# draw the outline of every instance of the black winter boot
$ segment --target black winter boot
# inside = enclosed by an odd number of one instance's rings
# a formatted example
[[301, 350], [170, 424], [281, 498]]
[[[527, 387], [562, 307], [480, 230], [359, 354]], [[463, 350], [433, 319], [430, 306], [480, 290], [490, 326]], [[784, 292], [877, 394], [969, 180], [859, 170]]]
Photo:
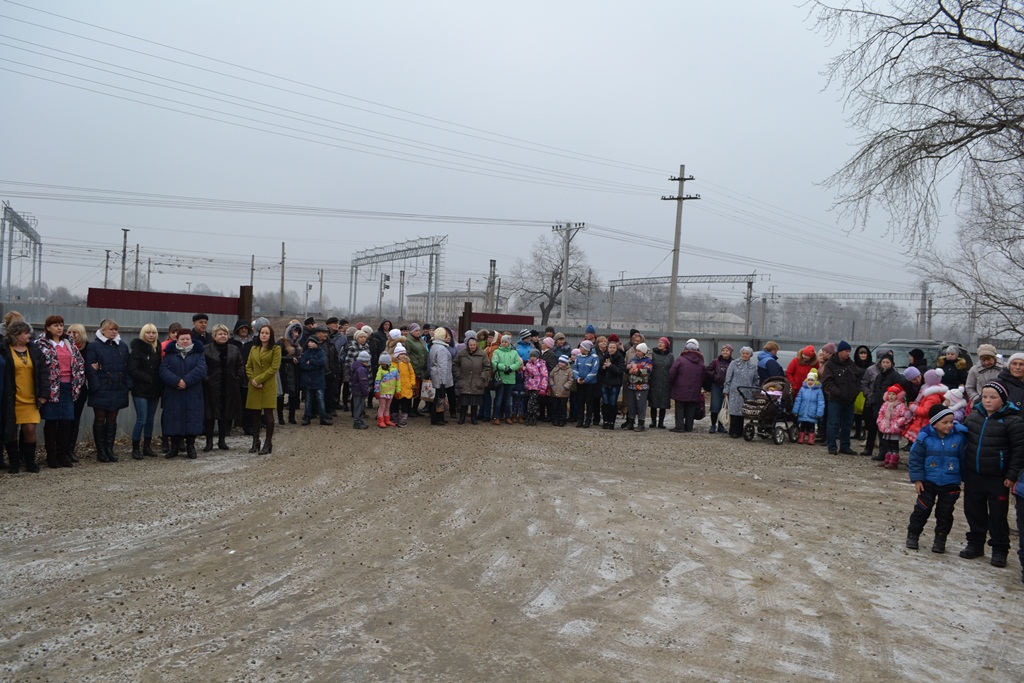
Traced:
[[169, 447], [165, 458], [169, 459], [177, 457], [180, 453], [182, 442], [182, 436], [169, 436]]
[[284, 416], [284, 396], [277, 397], [277, 419], [279, 425], [285, 425]]
[[1007, 566], [1007, 558], [1008, 554], [1006, 550], [998, 549], [993, 549], [991, 555], [990, 563], [992, 566], [1001, 568]]
[[272, 421], [267, 424], [267, 429], [266, 438], [261, 449], [257, 452], [261, 455], [267, 455], [272, 453], [272, 441], [274, 430], [274, 425]]
[[8, 456], [8, 472], [11, 474], [17, 474], [20, 472], [21, 460], [18, 441], [14, 440], [5, 444], [5, 448]]
[[646, 428], [645, 427], [645, 420], [642, 419], [638, 420], [637, 425], [635, 431], [640, 432], [644, 432]]
[[169, 453], [171, 441], [170, 437], [166, 435], [161, 435], [161, 453], [166, 456]]
[[[40, 469], [36, 461], [35, 455], [37, 446], [37, 442], [28, 443], [22, 442], [20, 448], [21, 457], [26, 471], [32, 473], [39, 473]], [[1004, 561], [1003, 567], [1005, 565], [1005, 551], [1003, 555]]]
[[186, 453], [188, 459], [197, 459], [197, 453], [195, 443], [196, 439], [196, 435], [186, 435]]
[[464, 424], [465, 422], [467, 411], [467, 406], [462, 406], [459, 410], [459, 415], [457, 423], [460, 425]]
[[217, 446], [219, 450], [229, 450], [229, 447], [226, 442], [226, 436], [230, 433], [232, 426], [232, 420], [220, 420], [218, 424], [218, 442]]
[[144, 456], [149, 457], [155, 457], [158, 455], [152, 448], [152, 438], [144, 438], [142, 444], [142, 452]]
[[204, 427], [205, 444], [202, 452], [209, 452], [213, 450], [213, 438], [214, 420], [205, 420]]
[[105, 424], [99, 424], [93, 423], [93, 435], [97, 461], [103, 463], [111, 461], [107, 451], [106, 438], [106, 428]]
[[945, 553], [946, 549], [945, 547], [946, 543], [946, 535], [936, 533], [934, 539], [933, 545], [931, 549], [932, 552], [941, 554]]
[[968, 544], [960, 551], [959, 556], [965, 559], [972, 559], [984, 556], [984, 547], [968, 541]]
[[118, 460], [114, 452], [117, 430], [117, 424], [115, 420], [108, 420], [105, 425], [106, 433], [106, 449], [108, 458], [110, 462], [117, 462]]
[[917, 550], [919, 547], [919, 534], [911, 532], [908, 532], [906, 540], [906, 548], [911, 549]]
[[140, 449], [140, 442], [132, 440], [132, 450], [131, 455], [132, 459], [137, 460], [143, 459], [142, 453]]

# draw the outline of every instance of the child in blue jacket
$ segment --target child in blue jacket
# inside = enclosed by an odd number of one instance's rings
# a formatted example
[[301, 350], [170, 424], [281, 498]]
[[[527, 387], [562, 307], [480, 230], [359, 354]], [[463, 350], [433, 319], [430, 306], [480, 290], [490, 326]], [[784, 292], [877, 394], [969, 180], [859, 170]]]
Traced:
[[922, 428], [910, 451], [908, 467], [910, 479], [915, 485], [917, 500], [910, 518], [906, 543], [907, 548], [916, 550], [919, 546], [919, 538], [934, 507], [936, 520], [934, 541], [931, 551], [944, 554], [946, 539], [952, 527], [954, 507], [961, 494], [960, 462], [964, 455], [967, 443], [967, 428], [955, 422], [953, 409], [937, 404], [929, 409], [929, 424]]
[[806, 443], [810, 445], [815, 445], [815, 431], [818, 420], [823, 417], [825, 408], [825, 400], [818, 378], [817, 370], [811, 369], [801, 387], [794, 403], [793, 410], [797, 417], [799, 433], [797, 444]]

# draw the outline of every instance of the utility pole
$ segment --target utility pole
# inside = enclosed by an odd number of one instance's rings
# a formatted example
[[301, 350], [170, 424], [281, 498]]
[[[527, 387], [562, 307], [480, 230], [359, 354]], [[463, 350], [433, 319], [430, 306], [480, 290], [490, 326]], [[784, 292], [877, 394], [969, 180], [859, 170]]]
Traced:
[[560, 325], [563, 329], [566, 325], [566, 320], [568, 305], [568, 295], [570, 243], [573, 237], [581, 230], [586, 230], [585, 223], [565, 223], [564, 225], [552, 226], [552, 231], [562, 233], [563, 243], [562, 275], [561, 296]]
[[147, 291], [151, 291], [151, 277], [152, 267], [151, 258], [147, 258], [147, 288], [146, 286]]
[[254, 287], [255, 258], [255, 255], [251, 255], [250, 279], [250, 287]]
[[107, 249], [106, 252], [104, 272], [104, 289], [108, 289], [108, 283], [109, 265], [111, 250]]
[[405, 278], [405, 271], [400, 269], [399, 276], [400, 276], [399, 283], [399, 319], [404, 319], [404, 300]]
[[585, 315], [587, 321], [589, 325], [590, 313], [590, 304], [592, 288], [592, 269], [588, 269], [587, 292], [586, 314]]
[[280, 284], [279, 305], [279, 315], [284, 316], [285, 286], [285, 242], [282, 242]]
[[486, 311], [492, 311], [494, 307], [495, 286], [496, 268], [496, 260], [492, 258], [489, 262], [489, 273], [487, 282], [486, 303]]
[[745, 302], [746, 303], [745, 312], [745, 336], [749, 337], [751, 333], [751, 312], [753, 296], [753, 281], [751, 280], [746, 283], [747, 291]]
[[126, 274], [127, 240], [129, 229], [122, 228], [123, 234], [122, 262], [121, 275], [121, 290], [126, 290]]
[[767, 299], [767, 295], [762, 295], [761, 316], [760, 336], [763, 341], [766, 331], [766, 321]]
[[136, 245], [135, 264], [134, 287], [132, 288], [136, 291], [140, 289], [139, 273], [140, 261], [139, 244]]
[[319, 315], [323, 316], [324, 312], [323, 297], [323, 285], [324, 273], [323, 269], [319, 269], [319, 292], [318, 309]]
[[677, 280], [679, 273], [679, 255], [681, 236], [682, 203], [687, 200], [700, 199], [700, 195], [684, 195], [684, 183], [695, 178], [685, 176], [685, 165], [680, 165], [679, 177], [669, 177], [670, 181], [678, 181], [678, 196], [661, 196], [662, 200], [677, 202], [674, 242], [672, 254], [672, 268], [669, 301], [668, 331], [674, 334], [676, 329], [677, 309], [677, 293], [678, 285]]

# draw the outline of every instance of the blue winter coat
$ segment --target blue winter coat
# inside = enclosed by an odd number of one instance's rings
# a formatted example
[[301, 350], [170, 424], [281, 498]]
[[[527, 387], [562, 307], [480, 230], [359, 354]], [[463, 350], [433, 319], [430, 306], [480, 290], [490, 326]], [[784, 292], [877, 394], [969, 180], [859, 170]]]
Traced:
[[824, 415], [825, 403], [824, 395], [819, 384], [812, 386], [805, 385], [801, 387], [794, 404], [793, 411], [797, 416], [798, 422], [815, 422]]
[[596, 384], [601, 362], [598, 354], [592, 349], [588, 355], [578, 355], [573, 365], [573, 374], [574, 380], [584, 379], [584, 384]]
[[324, 372], [327, 365], [327, 359], [324, 351], [319, 345], [314, 348], [304, 348], [299, 364], [300, 374], [300, 388], [305, 389], [326, 390], [326, 380]]
[[[205, 411], [203, 382], [208, 372], [203, 348], [196, 343], [184, 358], [175, 346], [170, 346], [160, 365], [160, 377], [165, 386], [163, 397], [163, 412], [161, 417], [162, 433], [170, 436], [197, 435], [203, 432]], [[177, 385], [181, 379], [185, 379], [186, 389], [179, 389]]]
[[757, 355], [758, 376], [761, 383], [772, 377], [785, 376], [785, 371], [779, 363], [776, 356], [770, 352], [762, 350]]
[[914, 482], [919, 481], [930, 482], [938, 486], [957, 485], [961, 484], [960, 463], [966, 448], [968, 429], [960, 424], [954, 423], [952, 432], [945, 437], [941, 437], [930, 424], [923, 427], [918, 434], [917, 438], [910, 450], [908, 466], [910, 480]]
[[119, 335], [114, 341], [98, 337], [86, 346], [85, 363], [86, 378], [89, 389], [88, 406], [109, 410], [119, 410], [129, 407], [129, 391], [133, 384], [127, 368], [129, 355], [128, 345], [122, 342]]

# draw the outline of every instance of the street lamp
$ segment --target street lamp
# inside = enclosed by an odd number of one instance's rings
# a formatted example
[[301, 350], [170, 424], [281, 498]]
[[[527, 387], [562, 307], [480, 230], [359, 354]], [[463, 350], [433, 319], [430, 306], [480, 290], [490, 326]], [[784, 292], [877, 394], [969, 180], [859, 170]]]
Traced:
[[186, 282], [188, 288], [188, 292], [190, 295], [191, 288], [191, 284], [193, 284], [189, 281]]

